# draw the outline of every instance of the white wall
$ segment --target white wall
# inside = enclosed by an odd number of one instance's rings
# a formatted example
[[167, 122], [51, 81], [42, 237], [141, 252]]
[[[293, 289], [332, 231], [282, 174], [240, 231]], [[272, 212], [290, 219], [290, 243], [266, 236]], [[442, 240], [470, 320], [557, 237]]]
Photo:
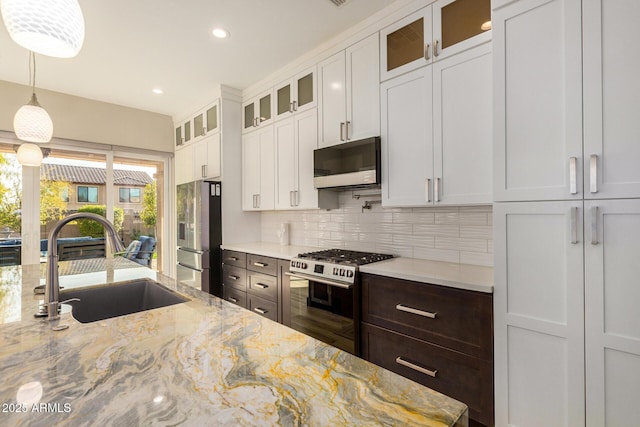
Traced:
[[362, 210], [363, 201], [376, 199], [371, 197], [354, 200], [352, 194], [365, 194], [365, 192], [347, 192], [339, 193], [340, 209], [328, 211], [309, 210], [305, 211], [284, 211], [262, 212], [262, 241], [278, 243], [276, 232], [281, 222], [290, 223], [290, 244], [389, 253], [400, 256], [457, 263], [493, 266], [492, 206], [437, 207], [431, 208], [382, 208], [380, 204], [374, 204], [371, 210]]
[[[36, 93], [39, 102], [47, 111], [52, 119], [54, 127], [54, 137], [74, 140], [168, 152], [173, 152], [173, 124], [170, 116], [155, 113], [36, 88]], [[31, 94], [30, 87], [0, 80], [0, 130], [13, 132], [13, 118], [16, 111], [30, 100]]]

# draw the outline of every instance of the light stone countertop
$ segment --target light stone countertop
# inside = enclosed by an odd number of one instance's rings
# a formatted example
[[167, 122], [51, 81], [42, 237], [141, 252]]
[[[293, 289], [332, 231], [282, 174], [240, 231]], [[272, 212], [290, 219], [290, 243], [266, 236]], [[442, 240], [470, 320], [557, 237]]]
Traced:
[[[465, 405], [393, 373], [213, 296], [208, 295], [126, 260], [97, 260], [60, 262], [61, 286], [70, 287], [149, 277], [190, 298], [186, 303], [81, 325], [66, 311], [56, 323], [69, 325], [68, 329], [54, 333], [49, 322], [34, 318], [33, 314], [43, 296], [33, 296], [33, 287], [44, 282], [44, 265], [0, 268], [0, 403], [7, 411], [0, 413], [0, 424], [15, 426], [38, 425], [75, 426], [111, 425], [126, 426], [152, 425], [219, 426], [318, 426], [337, 425], [468, 426], [468, 413]], [[34, 412], [33, 402], [45, 403], [44, 412]]]
[[488, 293], [493, 293], [493, 268], [489, 267], [442, 262], [400, 257], [361, 266], [359, 271], [366, 273], [445, 286], [455, 288]]
[[249, 243], [227, 244], [222, 245], [222, 249], [248, 253], [265, 256], [281, 259], [290, 260], [300, 254], [303, 253], [321, 250], [321, 248], [305, 246], [287, 245], [281, 245], [277, 243], [263, 242], [251, 242]]
[[[473, 265], [442, 262], [410, 258], [398, 257], [392, 259], [365, 265], [358, 267], [361, 272], [438, 285], [487, 293], [493, 293], [493, 268]], [[221, 248], [225, 249], [289, 260], [301, 253], [320, 250], [320, 248], [301, 246], [282, 246], [276, 243], [260, 242], [251, 242], [225, 245]]]

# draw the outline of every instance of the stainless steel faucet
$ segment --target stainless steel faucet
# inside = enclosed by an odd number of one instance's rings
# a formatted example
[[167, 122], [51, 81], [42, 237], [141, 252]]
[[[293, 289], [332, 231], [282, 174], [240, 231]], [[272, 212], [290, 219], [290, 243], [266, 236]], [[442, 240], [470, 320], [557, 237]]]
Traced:
[[119, 240], [114, 226], [105, 218], [99, 215], [92, 213], [79, 212], [68, 216], [59, 221], [49, 233], [48, 238], [47, 271], [46, 275], [45, 296], [45, 307], [47, 311], [47, 320], [51, 321], [59, 319], [58, 308], [60, 304], [59, 299], [58, 251], [57, 244], [58, 236], [63, 226], [72, 221], [79, 219], [89, 219], [94, 220], [100, 223], [104, 226], [107, 237], [111, 245], [112, 253], [121, 252], [125, 250], [123, 243]]

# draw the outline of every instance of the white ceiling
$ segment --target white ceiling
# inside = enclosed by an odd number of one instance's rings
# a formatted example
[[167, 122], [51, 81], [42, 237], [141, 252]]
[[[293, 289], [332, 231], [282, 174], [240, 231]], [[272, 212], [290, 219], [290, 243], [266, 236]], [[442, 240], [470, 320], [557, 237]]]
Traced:
[[[390, 4], [395, 0], [349, 0], [338, 8], [328, 0], [79, 0], [85, 19], [86, 34], [83, 47], [77, 58], [59, 59], [37, 55], [37, 87], [93, 99], [170, 115], [181, 114], [209, 103], [215, 87], [220, 83], [243, 89], [265, 77], [303, 54]], [[28, 52], [11, 41], [4, 25], [0, 25], [0, 79], [28, 85]], [[215, 27], [223, 27], [231, 33], [230, 39], [215, 39], [210, 32]], [[150, 92], [153, 87], [163, 88], [164, 94], [159, 96]]]

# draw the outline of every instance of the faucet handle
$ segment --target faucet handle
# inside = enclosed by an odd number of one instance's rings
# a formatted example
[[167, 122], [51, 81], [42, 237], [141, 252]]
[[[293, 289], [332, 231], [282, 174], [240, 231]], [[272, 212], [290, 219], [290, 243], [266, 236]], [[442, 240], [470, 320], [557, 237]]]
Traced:
[[[44, 294], [45, 292], [45, 285], [37, 285], [39, 286], [35, 286], [33, 292], [37, 295]], [[64, 289], [64, 287], [62, 286], [60, 286], [60, 290]]]

